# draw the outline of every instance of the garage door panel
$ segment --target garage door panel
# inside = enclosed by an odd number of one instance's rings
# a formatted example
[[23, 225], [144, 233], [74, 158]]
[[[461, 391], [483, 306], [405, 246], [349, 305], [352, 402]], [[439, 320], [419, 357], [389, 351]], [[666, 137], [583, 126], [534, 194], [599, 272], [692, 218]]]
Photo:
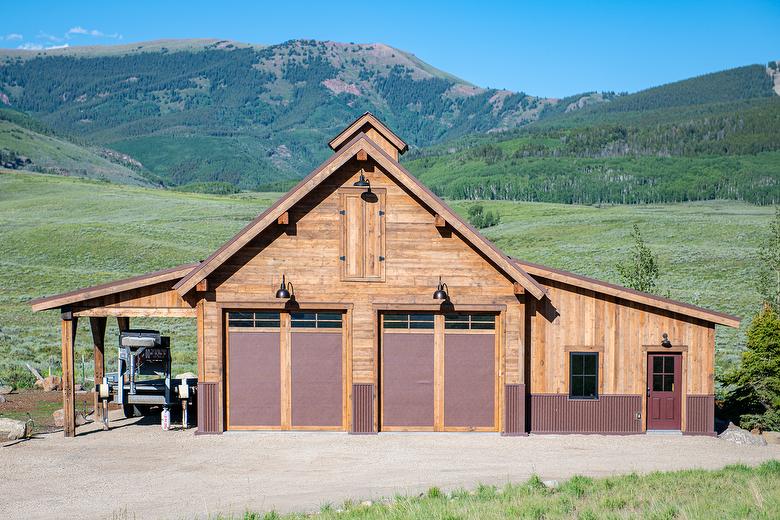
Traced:
[[291, 368], [291, 418], [293, 427], [342, 426], [343, 418], [342, 335], [338, 333], [296, 332], [292, 333]]
[[455, 334], [447, 333], [445, 337], [444, 360], [444, 427], [489, 428], [495, 425], [494, 407], [495, 399], [495, 336], [491, 334]]
[[385, 333], [383, 339], [383, 362], [382, 385], [383, 426], [396, 427], [434, 427], [434, 336], [430, 333]]
[[229, 336], [229, 426], [279, 426], [281, 422], [281, 411], [280, 336], [279, 332], [231, 332]]

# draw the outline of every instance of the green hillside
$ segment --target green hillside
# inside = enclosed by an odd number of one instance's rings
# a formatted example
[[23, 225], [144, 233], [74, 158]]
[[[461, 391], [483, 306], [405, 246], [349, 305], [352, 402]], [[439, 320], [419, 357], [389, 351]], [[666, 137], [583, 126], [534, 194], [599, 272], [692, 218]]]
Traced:
[[298, 40], [265, 47], [213, 40], [183, 41], [99, 49], [66, 49], [38, 52], [0, 51], [0, 98], [56, 129], [129, 154], [169, 184], [217, 181], [228, 182], [247, 190], [300, 178], [329, 154], [326, 143], [351, 120], [370, 109], [415, 146], [424, 146], [453, 137], [500, 128], [510, 128], [536, 118], [543, 107], [552, 102], [527, 95], [476, 87], [419, 60], [413, 55], [382, 44], [360, 44]]
[[407, 167], [441, 195], [454, 198], [480, 198], [573, 203], [649, 203], [728, 199], [772, 205], [780, 201], [780, 98], [773, 93], [769, 77], [761, 66], [754, 66], [727, 71], [604, 101], [568, 112], [548, 112], [544, 118], [515, 131], [467, 137], [410, 153], [407, 159]]
[[23, 168], [28, 170], [94, 179], [127, 184], [150, 185], [151, 181], [142, 167], [131, 159], [113, 151], [76, 143], [64, 138], [22, 113], [0, 108], [0, 167], [11, 168]]
[[[49, 358], [59, 358], [58, 315], [54, 312], [32, 314], [27, 303], [29, 299], [202, 259], [273, 202], [279, 194], [261, 193], [215, 196], [116, 185], [37, 174], [11, 173], [0, 175], [0, 268], [4, 273], [0, 283], [0, 365], [32, 360], [46, 368]], [[773, 208], [730, 202], [603, 207], [487, 201], [484, 206], [501, 214], [501, 224], [484, 232], [506, 252], [517, 257], [614, 282], [618, 280], [614, 264], [629, 251], [631, 224], [638, 223], [649, 245], [659, 255], [661, 275], [659, 283], [662, 293], [680, 300], [747, 317], [755, 313], [758, 298], [751, 282], [756, 276], [755, 251], [773, 213]], [[133, 320], [138, 325], [172, 330], [177, 369], [193, 369], [195, 364], [195, 320]], [[740, 332], [718, 327], [718, 364], [733, 363], [741, 346]], [[86, 323], [79, 324], [77, 361], [83, 351], [88, 359], [91, 347]], [[454, 201], [453, 208], [465, 215], [471, 202]], [[108, 334], [116, 334], [114, 323]]]
[[572, 110], [583, 96], [579, 95], [565, 99], [560, 103], [546, 107], [541, 115], [548, 125], [560, 124], [567, 126], [617, 121], [652, 124], [660, 118], [665, 121], [684, 120], [696, 115], [701, 109], [705, 114], [707, 105], [718, 105], [775, 96], [773, 89], [773, 80], [765, 67], [761, 65], [751, 65], [707, 74], [647, 89], [630, 94], [600, 96], [576, 110]]

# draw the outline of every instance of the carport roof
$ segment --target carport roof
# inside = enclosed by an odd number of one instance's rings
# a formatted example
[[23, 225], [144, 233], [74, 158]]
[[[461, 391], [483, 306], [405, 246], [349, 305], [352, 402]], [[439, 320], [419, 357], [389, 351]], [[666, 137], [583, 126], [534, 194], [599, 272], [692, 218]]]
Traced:
[[163, 282], [180, 279], [199, 265], [199, 263], [191, 263], [111, 282], [94, 286], [79, 289], [56, 295], [35, 299], [29, 302], [35, 312], [57, 308], [124, 291], [152, 285]]

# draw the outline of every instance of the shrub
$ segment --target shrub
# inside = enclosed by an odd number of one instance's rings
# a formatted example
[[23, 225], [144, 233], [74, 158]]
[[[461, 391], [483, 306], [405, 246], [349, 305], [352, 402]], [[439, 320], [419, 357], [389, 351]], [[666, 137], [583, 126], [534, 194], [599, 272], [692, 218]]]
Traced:
[[468, 220], [471, 225], [479, 229], [490, 227], [500, 224], [500, 216], [498, 213], [491, 210], [485, 211], [485, 210], [482, 204], [475, 204], [468, 208]]
[[35, 377], [25, 368], [19, 365], [11, 365], [1, 368], [0, 369], [0, 383], [11, 386], [16, 389], [25, 388], [32, 388], [35, 382]]

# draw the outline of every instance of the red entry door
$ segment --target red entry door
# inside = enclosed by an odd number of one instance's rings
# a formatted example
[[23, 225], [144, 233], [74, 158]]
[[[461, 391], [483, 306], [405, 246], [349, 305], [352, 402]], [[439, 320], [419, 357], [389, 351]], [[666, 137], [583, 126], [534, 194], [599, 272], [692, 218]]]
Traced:
[[677, 354], [648, 354], [647, 426], [647, 430], [681, 430], [681, 398], [682, 394], [681, 375], [681, 356]]

